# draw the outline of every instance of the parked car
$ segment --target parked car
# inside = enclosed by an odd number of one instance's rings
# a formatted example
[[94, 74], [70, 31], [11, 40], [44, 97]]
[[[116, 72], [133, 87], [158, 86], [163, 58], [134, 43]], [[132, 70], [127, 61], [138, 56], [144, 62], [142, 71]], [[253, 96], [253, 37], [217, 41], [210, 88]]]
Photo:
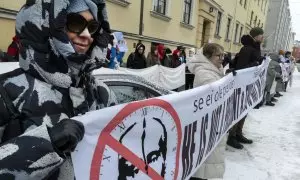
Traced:
[[[102, 67], [101, 69], [94, 71], [93, 75], [98, 79], [104, 82], [115, 94], [117, 98], [118, 103], [122, 104], [123, 103], [127, 103], [129, 102], [142, 100], [155, 97], [171, 94], [172, 92], [156, 85], [139, 76], [124, 73], [120, 71], [107, 69]], [[0, 63], [0, 74], [8, 72], [18, 68], [20, 64], [13, 62], [7, 63]]]
[[141, 77], [135, 75], [127, 74], [99, 74], [94, 76], [97, 77], [95, 78], [102, 80], [115, 94], [117, 98], [118, 103], [125, 103], [147, 99], [165, 95], [169, 94], [173, 93], [172, 92], [162, 88], [148, 81]]

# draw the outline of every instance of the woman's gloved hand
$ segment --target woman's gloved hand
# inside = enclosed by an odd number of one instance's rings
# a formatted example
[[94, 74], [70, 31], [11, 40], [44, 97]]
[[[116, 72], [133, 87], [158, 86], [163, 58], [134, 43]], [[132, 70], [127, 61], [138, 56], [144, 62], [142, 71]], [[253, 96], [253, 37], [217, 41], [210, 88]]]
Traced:
[[65, 119], [63, 120], [62, 120], [57, 124], [48, 130], [53, 145], [57, 151], [60, 151], [57, 153], [66, 153], [74, 151], [74, 150], [79, 142], [83, 139], [84, 133], [85, 132], [84, 127], [82, 123], [78, 121], [70, 119]]

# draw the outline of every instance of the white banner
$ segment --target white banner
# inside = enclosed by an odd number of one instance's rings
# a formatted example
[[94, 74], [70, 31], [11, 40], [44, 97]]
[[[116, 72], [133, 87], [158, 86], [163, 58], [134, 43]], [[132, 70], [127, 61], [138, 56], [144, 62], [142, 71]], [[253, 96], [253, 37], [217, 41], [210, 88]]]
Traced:
[[169, 90], [173, 90], [182, 86], [185, 85], [185, 64], [182, 64], [182, 65], [176, 68], [168, 68], [163, 66], [157, 65], [148, 68], [142, 69], [136, 69], [120, 68], [117, 70], [113, 70], [102, 68], [93, 72], [94, 75], [100, 74], [113, 73], [122, 73], [131, 74], [135, 75], [140, 76], [153, 83], [159, 85], [159, 86]]
[[82, 180], [90, 180], [109, 179], [113, 180], [122, 179], [175, 179], [188, 179], [197, 170], [218, 144], [230, 128], [242, 118], [256, 105], [260, 102], [263, 97], [265, 84], [267, 63], [264, 63], [260, 66], [238, 71], [236, 76], [228, 75], [217, 82], [187, 91], [157, 98], [112, 107], [89, 113], [75, 118], [84, 123], [86, 132], [84, 138], [72, 155], [76, 178]]

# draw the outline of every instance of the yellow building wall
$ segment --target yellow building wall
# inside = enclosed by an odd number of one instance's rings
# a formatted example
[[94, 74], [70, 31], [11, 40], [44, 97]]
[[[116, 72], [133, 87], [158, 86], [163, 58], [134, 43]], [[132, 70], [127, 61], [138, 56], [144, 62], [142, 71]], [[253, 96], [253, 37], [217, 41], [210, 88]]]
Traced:
[[137, 34], [139, 33], [139, 29], [140, 11], [140, 1], [130, 1], [133, 2], [129, 5], [125, 7], [116, 4], [109, 1], [106, 1], [107, 8], [109, 21], [111, 28], [115, 30]]
[[144, 28], [143, 35], [157, 38], [182, 43], [193, 45], [196, 46], [196, 33], [197, 29], [196, 29], [198, 17], [197, 16], [197, 11], [196, 7], [198, 7], [198, 1], [194, 1], [192, 13], [192, 21], [191, 25], [195, 26], [195, 28], [191, 30], [181, 26], [180, 22], [182, 21], [183, 13], [183, 1], [169, 1], [170, 3], [168, 9], [168, 16], [173, 19], [168, 22], [157, 18], [152, 16], [150, 12], [151, 12], [153, 6], [151, 0], [145, 0], [144, 19]]
[[0, 0], [0, 7], [3, 8], [12, 10], [16, 10], [17, 11], [21, 9], [19, 8], [23, 7], [21, 6], [25, 4], [26, 0]]
[[12, 41], [12, 37], [14, 37], [15, 33], [15, 20], [5, 19], [0, 18], [0, 22], [1, 30], [0, 37], [1, 41], [0, 42], [0, 49], [5, 52], [6, 52], [8, 47]]

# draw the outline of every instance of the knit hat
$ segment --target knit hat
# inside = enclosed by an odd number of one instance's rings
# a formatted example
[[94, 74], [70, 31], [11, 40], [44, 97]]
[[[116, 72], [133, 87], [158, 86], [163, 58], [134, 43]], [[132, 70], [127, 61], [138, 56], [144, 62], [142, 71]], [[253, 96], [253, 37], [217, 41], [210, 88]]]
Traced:
[[89, 10], [92, 14], [95, 20], [99, 20], [97, 18], [97, 14], [98, 10], [97, 5], [91, 0], [73, 0], [70, 4], [67, 11], [69, 13], [78, 13]]
[[260, 35], [263, 35], [264, 33], [263, 29], [259, 27], [254, 27], [256, 28], [252, 28], [250, 32], [250, 34], [253, 38]]

